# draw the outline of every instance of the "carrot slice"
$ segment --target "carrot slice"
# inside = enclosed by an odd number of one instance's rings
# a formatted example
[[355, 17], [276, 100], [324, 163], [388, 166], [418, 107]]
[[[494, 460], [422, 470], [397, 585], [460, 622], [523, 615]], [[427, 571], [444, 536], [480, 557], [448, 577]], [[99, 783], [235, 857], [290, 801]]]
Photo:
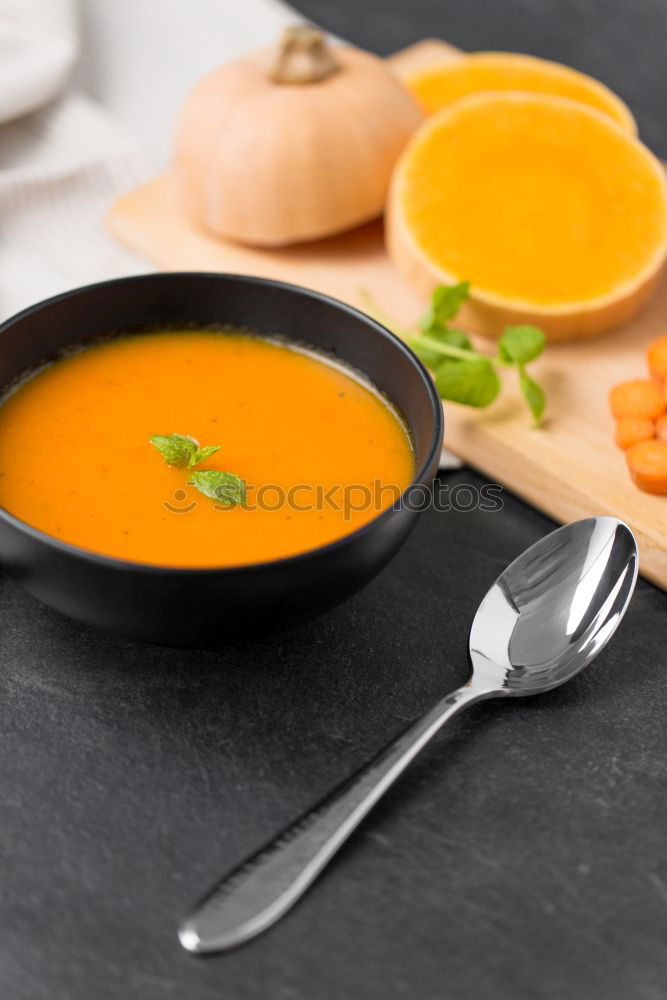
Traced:
[[667, 379], [667, 334], [658, 338], [649, 345], [646, 352], [647, 356], [648, 365], [651, 376], [661, 382]]
[[655, 424], [655, 435], [659, 440], [663, 440], [667, 441], [667, 413], [658, 419]]
[[667, 441], [657, 440], [646, 440], [633, 445], [627, 450], [626, 455], [628, 466], [632, 479], [639, 488], [653, 494], [667, 495]]
[[645, 379], [638, 379], [619, 384], [611, 390], [609, 400], [612, 413], [617, 419], [630, 416], [654, 420], [663, 413], [667, 407], [667, 402], [661, 389], [655, 382]]
[[[655, 435], [655, 426], [652, 420], [638, 417], [624, 417], [617, 421], [615, 436], [615, 442], [618, 447], [625, 450], [638, 442], [643, 440], [652, 439]], [[666, 417], [659, 418], [664, 421]]]

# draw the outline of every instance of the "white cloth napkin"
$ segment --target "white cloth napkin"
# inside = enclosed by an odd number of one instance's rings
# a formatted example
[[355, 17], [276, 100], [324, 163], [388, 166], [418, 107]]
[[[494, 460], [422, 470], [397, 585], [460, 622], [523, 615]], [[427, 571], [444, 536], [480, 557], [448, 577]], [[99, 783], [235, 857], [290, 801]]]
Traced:
[[62, 88], [76, 57], [77, 47], [76, 27], [70, 0], [4, 0], [0, 7], [0, 122], [4, 122], [38, 108]]
[[162, 168], [167, 163], [174, 114], [197, 79], [220, 63], [272, 38], [281, 27], [299, 16], [276, 0], [105, 0], [84, 0], [79, 10], [73, 0], [0, 0], [0, 319], [40, 299], [79, 284], [151, 269], [146, 262], [121, 248], [104, 230], [103, 219], [114, 199]]

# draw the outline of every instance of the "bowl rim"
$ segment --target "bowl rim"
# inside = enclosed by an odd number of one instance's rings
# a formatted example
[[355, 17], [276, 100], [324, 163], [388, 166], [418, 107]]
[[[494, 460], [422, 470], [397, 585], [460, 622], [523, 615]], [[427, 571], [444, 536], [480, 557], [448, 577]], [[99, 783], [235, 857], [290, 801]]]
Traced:
[[[0, 323], [0, 336], [18, 321], [51, 305], [99, 288], [151, 280], [168, 282], [175, 278], [222, 279], [255, 286], [260, 285], [277, 288], [323, 302], [342, 312], [357, 318], [401, 353], [419, 374], [431, 404], [433, 424], [430, 444], [425, 458], [398, 500], [398, 504], [402, 506], [407, 495], [414, 487], [427, 485], [427, 473], [441, 449], [444, 432], [444, 416], [442, 404], [429, 373], [418, 357], [399, 337], [377, 320], [362, 311], [330, 295], [292, 283], [274, 279], [230, 272], [200, 271], [159, 271], [123, 276], [79, 286], [41, 300], [21, 310]], [[397, 512], [394, 506], [388, 507], [361, 527], [328, 543], [291, 556], [233, 566], [192, 567], [161, 565], [121, 559], [95, 552], [56, 538], [28, 524], [0, 506], [0, 520], [33, 539], [72, 557], [116, 571], [175, 575], [182, 579], [193, 575], [234, 574], [239, 575], [297, 566], [317, 556], [341, 549], [370, 533], [381, 522]]]

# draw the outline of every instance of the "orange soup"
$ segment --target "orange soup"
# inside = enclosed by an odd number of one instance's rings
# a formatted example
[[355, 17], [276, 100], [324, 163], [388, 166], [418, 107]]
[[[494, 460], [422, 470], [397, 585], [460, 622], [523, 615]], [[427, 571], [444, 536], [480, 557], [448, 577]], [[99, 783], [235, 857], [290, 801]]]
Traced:
[[[409, 484], [414, 473], [413, 450], [404, 424], [386, 400], [356, 373], [325, 357], [290, 344], [241, 333], [205, 330], [153, 332], [99, 342], [61, 359], [26, 378], [0, 405], [0, 505], [23, 521], [52, 536], [94, 552], [130, 561], [174, 567], [223, 567], [261, 562], [298, 554], [342, 537], [379, 515]], [[150, 440], [154, 435], [193, 437], [200, 446], [220, 446], [193, 469], [169, 464]], [[195, 487], [196, 471], [220, 470], [241, 478], [246, 488], [245, 502], [219, 503]]]

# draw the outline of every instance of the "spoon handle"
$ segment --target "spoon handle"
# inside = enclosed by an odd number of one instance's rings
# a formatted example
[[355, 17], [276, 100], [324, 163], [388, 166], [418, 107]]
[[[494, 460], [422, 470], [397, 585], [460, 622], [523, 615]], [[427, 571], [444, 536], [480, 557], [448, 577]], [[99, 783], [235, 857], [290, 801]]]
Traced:
[[229, 950], [258, 935], [279, 919], [293, 906], [369, 812], [445, 722], [464, 706], [493, 695], [491, 691], [466, 686], [445, 697], [378, 756], [265, 847], [227, 874], [194, 908], [179, 929], [179, 937], [184, 949], [198, 953]]

